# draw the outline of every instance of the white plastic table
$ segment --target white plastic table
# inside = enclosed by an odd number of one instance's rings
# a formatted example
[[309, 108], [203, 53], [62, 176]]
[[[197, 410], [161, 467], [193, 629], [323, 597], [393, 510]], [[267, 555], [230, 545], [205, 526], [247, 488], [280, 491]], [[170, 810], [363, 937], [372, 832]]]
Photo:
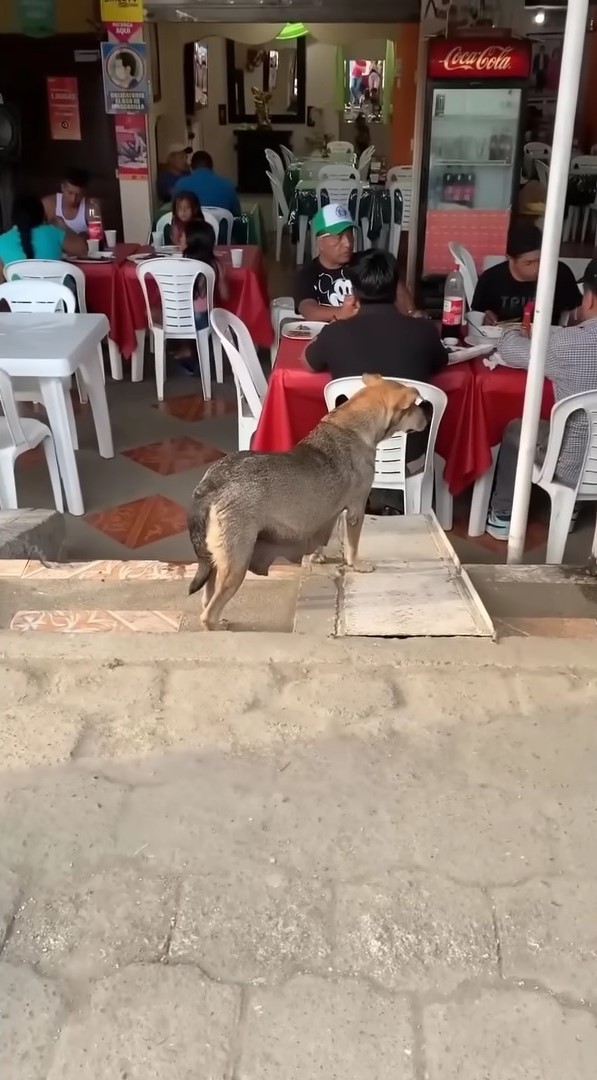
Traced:
[[37, 314], [0, 312], [0, 367], [12, 377], [28, 377], [38, 379], [53, 437], [68, 510], [79, 517], [85, 512], [74, 450], [70, 436], [62, 380], [78, 372], [87, 391], [95, 425], [100, 455], [105, 458], [114, 457], [114, 451], [102, 367], [101, 342], [109, 333], [108, 318], [101, 314]]

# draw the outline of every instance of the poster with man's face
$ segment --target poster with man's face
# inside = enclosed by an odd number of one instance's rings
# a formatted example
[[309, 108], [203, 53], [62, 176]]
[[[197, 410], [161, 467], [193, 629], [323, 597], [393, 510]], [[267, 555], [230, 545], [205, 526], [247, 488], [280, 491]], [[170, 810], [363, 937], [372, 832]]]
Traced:
[[147, 47], [145, 43], [135, 44], [129, 42], [125, 44], [117, 43], [101, 43], [103, 70], [105, 106], [107, 114], [134, 113], [146, 113], [149, 107], [149, 93], [147, 67]]

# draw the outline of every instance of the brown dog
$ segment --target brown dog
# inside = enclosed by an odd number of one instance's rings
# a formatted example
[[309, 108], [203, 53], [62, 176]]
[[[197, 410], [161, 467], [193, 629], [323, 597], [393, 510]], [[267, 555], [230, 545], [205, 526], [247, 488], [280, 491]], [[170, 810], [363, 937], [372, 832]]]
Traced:
[[205, 586], [202, 622], [208, 630], [218, 626], [225, 605], [238, 590], [248, 570], [266, 576], [273, 561], [280, 556], [294, 562], [326, 546], [339, 516], [346, 510], [345, 559], [347, 566], [356, 569], [357, 551], [366, 505], [373, 480], [377, 444], [396, 432], [421, 431], [428, 425], [428, 416], [417, 403], [417, 390], [377, 375], [363, 375], [365, 387], [325, 417], [307, 437], [288, 453], [234, 452], [210, 467], [195, 490], [189, 517], [190, 537], [199, 562], [197, 572], [189, 590], [191, 594]]

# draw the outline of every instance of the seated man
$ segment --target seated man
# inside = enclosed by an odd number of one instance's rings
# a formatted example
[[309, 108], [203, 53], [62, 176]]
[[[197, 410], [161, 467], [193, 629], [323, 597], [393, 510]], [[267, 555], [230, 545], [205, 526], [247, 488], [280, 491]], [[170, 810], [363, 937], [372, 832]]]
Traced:
[[185, 191], [195, 195], [201, 206], [207, 207], [212, 206], [230, 211], [235, 216], [241, 215], [241, 207], [235, 187], [230, 180], [215, 173], [213, 169], [213, 161], [210, 154], [205, 151], [197, 151], [192, 156], [190, 174], [181, 177], [173, 187], [173, 198]]
[[61, 191], [56, 194], [46, 196], [42, 199], [46, 217], [46, 221], [50, 224], [54, 224], [80, 235], [87, 236], [87, 200], [86, 196], [89, 182], [89, 173], [84, 169], [72, 167], [66, 170], [61, 185]]
[[158, 173], [157, 188], [159, 197], [162, 203], [170, 202], [174, 188], [179, 179], [186, 176], [190, 173], [189, 158], [193, 149], [181, 142], [172, 144], [169, 148], [165, 168]]
[[[360, 258], [354, 252], [354, 223], [347, 209], [342, 205], [332, 203], [318, 210], [311, 222], [311, 228], [316, 235], [317, 257], [298, 271], [294, 292], [295, 308], [306, 320], [333, 322], [353, 317], [356, 311], [352, 297], [352, 282], [347, 270]], [[408, 291], [399, 281], [396, 288], [396, 297], [400, 310], [407, 314], [416, 314], [414, 304]]]
[[[552, 380], [556, 401], [575, 394], [597, 389], [597, 258], [588, 264], [583, 277], [584, 293], [579, 310], [579, 324], [575, 326], [553, 328], [550, 335], [544, 375]], [[495, 539], [508, 540], [521, 426], [521, 420], [514, 420], [506, 427], [502, 440], [493, 495], [486, 530]], [[570, 417], [566, 428], [555, 475], [563, 484], [574, 486], [577, 482], [584, 458], [588, 435], [587, 421], [585, 415], [576, 413]], [[526, 369], [529, 363], [530, 339], [524, 332], [515, 329], [505, 332], [499, 344], [499, 353], [504, 363], [509, 366]], [[536, 456], [537, 463], [544, 461], [549, 435], [549, 421], [542, 420], [539, 425]]]
[[[500, 321], [521, 320], [526, 303], [535, 300], [539, 268], [542, 234], [536, 226], [520, 223], [512, 226], [508, 234], [505, 261], [489, 268], [480, 275], [472, 301], [471, 310], [485, 312], [485, 322], [492, 324]], [[582, 299], [572, 272], [565, 264], [558, 263], [552, 322], [555, 326], [560, 323], [562, 316], [575, 311]]]

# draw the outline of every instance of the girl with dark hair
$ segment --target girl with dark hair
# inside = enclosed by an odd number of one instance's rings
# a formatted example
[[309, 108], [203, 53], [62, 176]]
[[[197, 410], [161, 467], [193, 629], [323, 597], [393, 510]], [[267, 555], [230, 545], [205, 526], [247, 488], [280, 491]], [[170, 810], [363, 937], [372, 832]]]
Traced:
[[[212, 227], [206, 221], [192, 221], [186, 226], [182, 243], [184, 257], [194, 259], [205, 263], [215, 271], [215, 283], [214, 298], [217, 302], [227, 300], [229, 295], [228, 285], [224, 270], [215, 252], [215, 239]], [[207, 292], [205, 280], [201, 276], [197, 281], [194, 297], [195, 323], [198, 330], [206, 329], [208, 325]]]
[[181, 246], [184, 251], [184, 231], [191, 222], [204, 222], [204, 217], [199, 199], [190, 192], [182, 192], [173, 199], [172, 208], [172, 223], [170, 229], [170, 243]]
[[27, 259], [61, 259], [63, 254], [81, 256], [87, 254], [87, 245], [84, 239], [53, 224], [46, 223], [44, 207], [40, 199], [32, 196], [22, 196], [15, 199], [12, 214], [13, 226], [0, 236], [0, 280], [4, 280], [3, 268], [10, 263]]

